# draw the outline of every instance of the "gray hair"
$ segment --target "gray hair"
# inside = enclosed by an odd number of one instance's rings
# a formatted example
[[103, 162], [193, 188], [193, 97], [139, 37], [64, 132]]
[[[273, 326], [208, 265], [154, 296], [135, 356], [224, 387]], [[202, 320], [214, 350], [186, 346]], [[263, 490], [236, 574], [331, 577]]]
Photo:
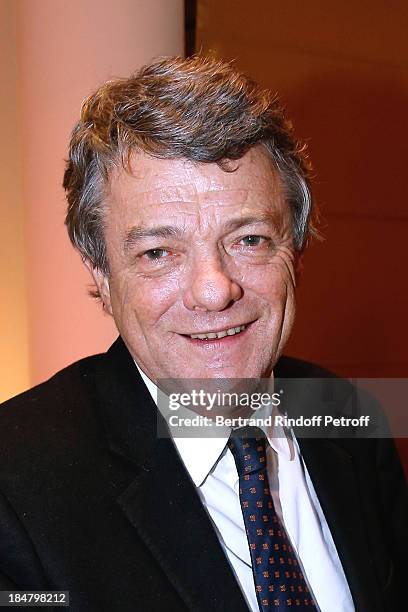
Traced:
[[310, 189], [310, 164], [303, 145], [295, 138], [291, 124], [285, 117], [276, 97], [224, 61], [199, 55], [186, 59], [176, 57], [164, 58], [147, 65], [128, 78], [109, 81], [103, 85], [83, 103], [80, 119], [73, 130], [63, 184], [68, 200], [66, 223], [70, 239], [85, 260], [89, 260], [93, 267], [108, 274], [108, 268], [103, 227], [104, 198], [112, 169], [121, 165], [130, 172], [130, 155], [135, 152], [143, 152], [155, 157], [171, 159], [182, 158], [201, 163], [216, 163], [226, 171], [230, 170], [229, 160], [239, 160], [253, 145], [262, 144], [270, 154], [283, 181], [291, 210], [294, 245], [299, 252], [303, 250], [311, 234], [315, 233], [312, 221], [312, 201]]

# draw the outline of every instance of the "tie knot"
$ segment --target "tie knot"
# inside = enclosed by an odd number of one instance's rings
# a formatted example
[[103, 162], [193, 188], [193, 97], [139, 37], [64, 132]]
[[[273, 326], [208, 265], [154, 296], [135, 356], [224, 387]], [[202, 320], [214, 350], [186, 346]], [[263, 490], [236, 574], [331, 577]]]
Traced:
[[255, 473], [266, 469], [266, 459], [265, 436], [261, 429], [253, 427], [234, 430], [229, 438], [228, 445], [234, 457], [239, 477]]

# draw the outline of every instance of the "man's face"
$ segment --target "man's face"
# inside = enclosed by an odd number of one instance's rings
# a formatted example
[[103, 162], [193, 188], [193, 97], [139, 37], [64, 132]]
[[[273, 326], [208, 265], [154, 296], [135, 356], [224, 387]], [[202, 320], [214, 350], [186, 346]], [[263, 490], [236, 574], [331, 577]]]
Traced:
[[134, 359], [152, 380], [163, 378], [235, 378], [268, 377], [289, 336], [295, 312], [295, 255], [292, 241], [291, 218], [282, 183], [266, 151], [256, 146], [234, 165], [239, 169], [228, 173], [214, 164], [195, 164], [186, 160], [162, 160], [139, 154], [133, 155], [132, 175], [121, 170], [112, 176], [106, 201], [105, 236], [110, 273], [106, 278], [98, 271], [93, 272], [106, 307], [113, 316], [119, 331]]

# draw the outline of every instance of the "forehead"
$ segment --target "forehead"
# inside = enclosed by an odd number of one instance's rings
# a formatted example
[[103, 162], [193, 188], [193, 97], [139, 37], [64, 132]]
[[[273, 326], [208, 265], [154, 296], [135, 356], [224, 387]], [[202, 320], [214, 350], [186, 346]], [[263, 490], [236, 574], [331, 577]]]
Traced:
[[264, 209], [272, 208], [277, 212], [286, 206], [282, 181], [268, 153], [261, 147], [253, 147], [240, 159], [229, 163], [228, 172], [214, 163], [197, 163], [184, 159], [159, 159], [140, 153], [134, 154], [131, 159], [131, 173], [121, 169], [112, 174], [108, 199], [110, 212], [114, 216], [120, 214], [121, 218], [137, 216], [139, 221], [145, 221], [158, 215], [185, 213], [189, 216], [193, 213], [214, 212], [222, 208], [222, 215], [228, 214], [228, 210], [234, 211], [238, 209], [244, 214], [255, 208]]

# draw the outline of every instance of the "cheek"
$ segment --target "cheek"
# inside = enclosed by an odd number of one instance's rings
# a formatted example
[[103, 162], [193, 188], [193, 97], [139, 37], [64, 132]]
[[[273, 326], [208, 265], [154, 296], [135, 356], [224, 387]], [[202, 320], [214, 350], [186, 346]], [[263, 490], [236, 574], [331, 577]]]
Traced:
[[113, 311], [120, 314], [122, 322], [133, 324], [136, 318], [140, 325], [154, 325], [169, 309], [177, 298], [178, 292], [178, 285], [173, 279], [133, 277], [127, 276], [120, 279], [120, 282], [113, 283], [113, 292], [111, 289]]
[[286, 268], [279, 265], [272, 264], [268, 266], [254, 266], [251, 270], [247, 270], [242, 276], [243, 286], [246, 289], [254, 293], [266, 302], [276, 307], [278, 304], [285, 305], [286, 299], [291, 297], [294, 292], [294, 287], [292, 277]]

